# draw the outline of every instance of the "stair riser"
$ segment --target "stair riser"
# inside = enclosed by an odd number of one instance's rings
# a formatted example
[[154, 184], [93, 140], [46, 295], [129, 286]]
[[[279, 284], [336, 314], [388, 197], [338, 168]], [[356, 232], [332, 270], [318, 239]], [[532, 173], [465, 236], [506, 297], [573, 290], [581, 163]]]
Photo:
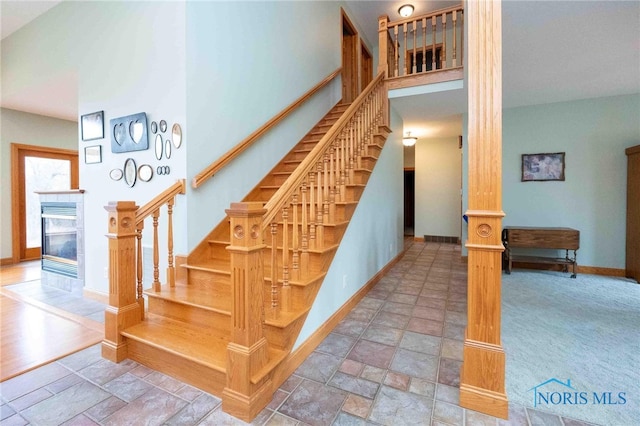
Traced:
[[[323, 276], [319, 276], [317, 279], [312, 281], [305, 285], [290, 285], [291, 291], [291, 298], [293, 302], [292, 308], [297, 309], [305, 309], [312, 303], [319, 286], [322, 284]], [[265, 305], [265, 309], [271, 309], [271, 281], [266, 279], [263, 288]], [[277, 289], [277, 294], [276, 298], [279, 307], [282, 303], [281, 299], [282, 282], [278, 280]]]
[[286, 161], [288, 162], [282, 162], [278, 170], [290, 172], [294, 172], [301, 162], [302, 161], [290, 162]]
[[[350, 201], [359, 200], [360, 197], [363, 191], [363, 186], [358, 186], [346, 185], [345, 192], [345, 200]], [[277, 187], [260, 187], [260, 195], [261, 199], [269, 199], [275, 194], [278, 189]], [[363, 162], [363, 168], [367, 168]]]
[[280, 328], [266, 324], [264, 328], [266, 338], [272, 347], [283, 350], [290, 350], [295, 342], [304, 322], [306, 314], [292, 323], [284, 330]]
[[128, 348], [127, 353], [129, 358], [152, 369], [157, 370], [216, 396], [222, 399], [222, 393], [226, 384], [226, 374], [222, 372], [215, 370], [168, 352], [132, 339], [127, 339], [127, 344]]
[[196, 285], [202, 288], [216, 288], [221, 285], [230, 286], [230, 273], [222, 273], [190, 269], [188, 273], [188, 279], [189, 285]]
[[[230, 334], [230, 316], [216, 312], [159, 298], [149, 297], [148, 302], [148, 306], [149, 312], [169, 318], [189, 323], [203, 326], [213, 328], [223, 334]], [[218, 302], [216, 308], [227, 310], [230, 308], [230, 293], [220, 297]], [[223, 290], [222, 294], [226, 293]]]
[[[314, 275], [326, 271], [335, 253], [335, 248], [321, 252], [309, 252], [308, 270], [310, 275]], [[263, 259], [265, 275], [266, 277], [270, 277], [271, 271], [271, 247], [265, 248]], [[278, 272], [280, 279], [282, 274], [282, 265], [283, 263], [282, 250], [278, 249], [276, 252], [276, 258], [278, 266]], [[289, 252], [288, 261], [288, 265], [291, 272], [293, 269], [293, 253]], [[304, 266], [301, 258], [299, 268], [303, 270]]]
[[[344, 204], [337, 202], [335, 205], [335, 223], [341, 222], [345, 220], [349, 220], [353, 214], [355, 208], [355, 204]], [[299, 221], [302, 217], [302, 205], [299, 198], [298, 211], [298, 215]], [[279, 223], [282, 222], [282, 215], [280, 211], [275, 217], [274, 221]], [[291, 207], [289, 210], [289, 221], [291, 221], [293, 217], [293, 210]], [[310, 211], [309, 203], [307, 203], [307, 215]]]
[[226, 248], [230, 243], [223, 244], [223, 243], [214, 242], [210, 244], [210, 259], [218, 259], [226, 261], [230, 261], [230, 252]]

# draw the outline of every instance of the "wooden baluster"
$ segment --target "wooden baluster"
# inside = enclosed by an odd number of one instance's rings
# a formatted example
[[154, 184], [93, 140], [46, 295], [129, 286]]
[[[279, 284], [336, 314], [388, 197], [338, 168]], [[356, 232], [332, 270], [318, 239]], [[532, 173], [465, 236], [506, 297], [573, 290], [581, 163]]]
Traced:
[[457, 45], [456, 47], [457, 31], [456, 27], [457, 21], [457, 12], [455, 9], [452, 13], [453, 28], [452, 30], [453, 34], [452, 53], [452, 67], [456, 67], [457, 65], [457, 51], [456, 53]]
[[289, 239], [288, 241], [289, 228], [288, 213], [289, 207], [285, 206], [282, 210], [283, 228], [282, 260], [283, 282], [281, 293], [281, 306], [283, 312], [290, 312], [291, 310], [290, 290], [289, 281]]
[[337, 197], [338, 190], [337, 185], [338, 176], [337, 175], [337, 153], [336, 142], [334, 142], [330, 149], [330, 160], [329, 164], [330, 168], [330, 183], [329, 215], [329, 223], [335, 224], [335, 204]]
[[131, 265], [132, 260], [135, 256], [137, 235], [135, 223], [137, 206], [131, 201], [111, 202], [104, 208], [108, 211], [108, 231], [109, 273], [109, 298], [108, 305], [105, 310], [105, 335], [102, 345], [102, 356], [113, 362], [119, 362], [127, 358], [127, 339], [122, 335], [121, 331], [140, 322], [144, 314], [140, 310], [144, 311], [141, 303], [144, 299], [137, 300], [136, 287], [136, 275]]
[[173, 225], [172, 220], [173, 206], [175, 202], [175, 197], [169, 200], [167, 204], [168, 232], [168, 259], [167, 276], [166, 280], [170, 287], [175, 287], [175, 270], [174, 266], [173, 243]]
[[354, 169], [355, 167], [355, 154], [354, 145], [355, 131], [354, 118], [352, 118], [349, 123], [349, 131], [348, 152], [349, 160], [348, 169], [348, 173], [347, 177], [348, 179], [348, 183], [350, 184], [354, 183], [355, 173]]
[[321, 250], [324, 246], [324, 236], [323, 215], [324, 211], [323, 204], [323, 190], [322, 186], [323, 180], [322, 174], [323, 166], [323, 161], [318, 161], [316, 165], [317, 174], [317, 178], [316, 185], [317, 190], [316, 203], [317, 201], [316, 210], [316, 248]]
[[422, 46], [423, 50], [422, 65], [422, 71], [423, 73], [427, 71], [426, 54], [426, 48], [427, 40], [426, 42], [427, 21], [425, 16], [423, 19], [422, 17]]
[[413, 74], [417, 73], [417, 58], [416, 54], [417, 44], [417, 22], [415, 19], [412, 24], [413, 26], [413, 63], [412, 72]]
[[436, 60], [436, 27], [437, 23], [436, 16], [433, 16], [432, 19], [432, 69], [430, 70], [434, 71], [437, 69]]
[[291, 275], [293, 280], [299, 280], [299, 235], [298, 206], [298, 190], [295, 191], [292, 197], [292, 205], [293, 213], [292, 224], [293, 228], [292, 231], [292, 247], [293, 251], [292, 264], [292, 273]]
[[308, 276], [309, 260], [309, 255], [308, 248], [309, 250], [308, 221], [308, 209], [307, 205], [308, 201], [307, 194], [307, 183], [305, 180], [302, 184], [302, 251], [300, 261], [301, 266], [300, 268], [302, 272], [301, 274], [304, 279]]
[[325, 151], [323, 158], [323, 223], [326, 224], [330, 223], [329, 220], [330, 189], [329, 163], [329, 153]]
[[403, 25], [403, 44], [403, 50], [402, 48], [403, 53], [404, 75], [408, 75], [410, 71], [409, 66], [408, 62], [407, 64], [406, 52], [408, 52], [407, 36], [408, 24], [405, 22]]
[[309, 174], [309, 188], [310, 202], [309, 215], [310, 223], [309, 227], [310, 231], [309, 242], [309, 248], [314, 250], [317, 246], [316, 241], [316, 224], [315, 201], [315, 191], [314, 187], [315, 179], [315, 171], [311, 171]]
[[397, 77], [399, 76], [399, 51], [398, 30], [398, 25], [394, 25], [395, 46], [394, 58], [395, 64], [395, 71], [394, 76]]
[[144, 221], [141, 221], [136, 227], [137, 250], [136, 251], [137, 263], [136, 268], [137, 278], [136, 295], [138, 303], [141, 308], [141, 319], [144, 319], [144, 310], [143, 287], [143, 263], [142, 236], [142, 231], [144, 227]]
[[346, 147], [348, 135], [347, 131], [343, 129], [342, 134], [340, 141], [341, 144], [340, 149], [340, 161], [339, 165], [340, 171], [340, 201], [344, 202], [345, 200], [346, 189], [347, 173], [347, 151]]
[[356, 160], [357, 168], [360, 169], [362, 168], [362, 148], [363, 138], [362, 111], [360, 108], [356, 113], [356, 122], [357, 136], [355, 148], [356, 150]]
[[271, 241], [271, 313], [276, 319], [278, 316], [278, 280], [277, 245], [277, 223], [270, 223]]
[[154, 211], [152, 215], [153, 221], [153, 277], [154, 279], [152, 284], [153, 290], [157, 292], [161, 291], [161, 284], [159, 280], [159, 253], [158, 230], [158, 220], [160, 213], [159, 209]]
[[443, 38], [442, 36], [443, 44], [442, 42], [441, 63], [441, 69], [445, 69], [447, 68], [446, 57], [446, 34], [447, 14], [443, 12], [442, 17], [442, 30]]

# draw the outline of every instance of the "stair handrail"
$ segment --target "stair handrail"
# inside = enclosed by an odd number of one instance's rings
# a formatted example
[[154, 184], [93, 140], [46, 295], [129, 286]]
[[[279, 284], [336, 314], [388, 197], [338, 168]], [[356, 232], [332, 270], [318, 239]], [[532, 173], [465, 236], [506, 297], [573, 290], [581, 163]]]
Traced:
[[324, 87], [336, 77], [341, 74], [342, 67], [339, 67], [295, 101], [273, 117], [259, 128], [248, 136], [195, 176], [192, 181], [192, 187], [197, 188], [205, 182], [255, 142], [259, 138], [271, 129], [306, 101], [311, 98], [314, 94]]
[[332, 126], [295, 170], [280, 187], [265, 205], [266, 212], [263, 216], [262, 227], [263, 232], [272, 223], [279, 210], [287, 201], [296, 188], [300, 185], [311, 170], [313, 166], [317, 164], [321, 157], [329, 147], [335, 136], [339, 134], [354, 115], [361, 105], [364, 99], [366, 99], [378, 84], [383, 84], [385, 76], [385, 72], [380, 72], [352, 103], [342, 115]]
[[162, 206], [167, 203], [177, 195], [186, 193], [186, 180], [183, 179], [178, 180], [172, 185], [143, 206], [137, 209], [136, 214], [136, 225], [143, 221]]

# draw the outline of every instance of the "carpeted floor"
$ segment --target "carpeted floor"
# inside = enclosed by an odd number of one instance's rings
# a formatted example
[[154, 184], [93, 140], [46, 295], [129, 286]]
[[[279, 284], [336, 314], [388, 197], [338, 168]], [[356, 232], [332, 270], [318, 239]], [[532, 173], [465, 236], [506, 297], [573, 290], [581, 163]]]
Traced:
[[506, 389], [510, 402], [601, 425], [640, 425], [640, 285], [631, 280], [579, 274], [577, 279], [570, 279], [567, 274], [552, 272], [519, 270], [502, 277], [502, 338], [507, 357]]

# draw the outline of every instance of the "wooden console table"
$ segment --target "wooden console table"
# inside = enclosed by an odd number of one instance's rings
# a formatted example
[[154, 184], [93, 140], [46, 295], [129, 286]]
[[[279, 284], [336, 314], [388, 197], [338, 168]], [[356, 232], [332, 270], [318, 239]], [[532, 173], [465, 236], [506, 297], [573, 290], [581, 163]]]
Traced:
[[[571, 278], [576, 278], [576, 252], [579, 248], [579, 231], [571, 228], [549, 227], [504, 227], [502, 234], [502, 240], [505, 247], [505, 270], [510, 275], [513, 262], [519, 262], [543, 264], [562, 265], [564, 268], [564, 272], [568, 272], [569, 265], [573, 266]], [[511, 252], [513, 248], [522, 249], [554, 249], [565, 250], [565, 258], [554, 257], [534, 256], [516, 255]], [[569, 250], [573, 250], [573, 256], [569, 257]]]

